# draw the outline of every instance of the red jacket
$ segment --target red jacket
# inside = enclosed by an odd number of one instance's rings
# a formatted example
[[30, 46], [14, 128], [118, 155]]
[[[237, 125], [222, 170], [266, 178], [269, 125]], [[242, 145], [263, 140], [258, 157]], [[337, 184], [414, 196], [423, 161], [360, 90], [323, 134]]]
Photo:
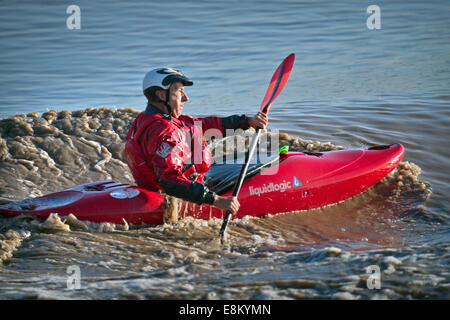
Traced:
[[201, 183], [204, 175], [211, 167], [211, 154], [203, 133], [210, 129], [215, 129], [217, 133], [225, 135], [225, 129], [232, 128], [240, 128], [245, 129], [249, 127], [247, 117], [243, 115], [224, 118], [215, 117], [195, 118], [186, 115], [182, 115], [177, 119], [161, 112], [150, 104], [146, 111], [140, 114], [133, 122], [127, 134], [124, 157], [138, 186], [144, 188], [155, 191], [161, 190], [170, 195], [200, 204], [204, 203], [213, 204], [215, 193]]

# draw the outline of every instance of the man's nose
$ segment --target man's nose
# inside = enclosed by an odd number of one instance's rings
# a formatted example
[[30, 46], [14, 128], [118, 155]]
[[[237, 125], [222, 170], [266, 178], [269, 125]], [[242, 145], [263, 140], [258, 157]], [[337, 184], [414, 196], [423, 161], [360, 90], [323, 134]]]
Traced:
[[189, 99], [186, 93], [183, 93], [182, 100], [184, 102], [190, 101], [189, 100]]

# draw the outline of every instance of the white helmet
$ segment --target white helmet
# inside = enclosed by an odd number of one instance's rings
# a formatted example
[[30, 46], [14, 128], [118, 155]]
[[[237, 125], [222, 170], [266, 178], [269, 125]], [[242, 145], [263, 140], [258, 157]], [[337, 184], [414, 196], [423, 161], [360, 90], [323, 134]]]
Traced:
[[189, 79], [182, 73], [178, 70], [171, 68], [159, 68], [149, 71], [145, 76], [143, 82], [143, 91], [149, 88], [154, 87], [159, 87], [166, 90], [169, 89], [170, 85], [175, 82], [182, 82], [184, 86], [192, 86], [194, 82]]

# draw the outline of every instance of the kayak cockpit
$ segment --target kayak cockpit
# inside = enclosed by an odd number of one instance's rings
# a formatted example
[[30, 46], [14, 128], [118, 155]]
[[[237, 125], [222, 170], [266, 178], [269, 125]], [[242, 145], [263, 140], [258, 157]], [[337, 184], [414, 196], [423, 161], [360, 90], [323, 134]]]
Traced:
[[[238, 178], [244, 162], [239, 159], [234, 159], [233, 162], [228, 161], [224, 161], [224, 163], [213, 163], [210, 170], [206, 173], [203, 181], [206, 186], [218, 194], [222, 194], [230, 190], [235, 184]], [[258, 157], [254, 158], [257, 159], [251, 162], [247, 171], [246, 176], [244, 181], [259, 173], [264, 169], [278, 164], [280, 158], [278, 154], [274, 155], [270, 155], [262, 160]]]

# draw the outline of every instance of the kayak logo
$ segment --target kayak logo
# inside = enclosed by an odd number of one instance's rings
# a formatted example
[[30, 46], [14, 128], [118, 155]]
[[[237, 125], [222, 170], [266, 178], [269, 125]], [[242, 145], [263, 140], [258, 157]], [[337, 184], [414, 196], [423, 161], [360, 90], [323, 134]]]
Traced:
[[294, 187], [298, 187], [302, 186], [302, 184], [295, 175], [293, 178], [293, 187], [296, 188]]
[[255, 187], [251, 186], [249, 187], [249, 191], [251, 196], [256, 195], [260, 196], [262, 194], [276, 191], [277, 192], [284, 192], [288, 189], [294, 188], [302, 186], [302, 184], [298, 179], [298, 178], [294, 176], [293, 178], [293, 182], [286, 182], [286, 180], [278, 184], [274, 184], [272, 181], [269, 185], [264, 184], [262, 187]]
[[135, 197], [139, 195], [140, 193], [140, 191], [136, 189], [128, 188], [123, 188], [125, 189], [121, 189], [110, 192], [110, 196], [117, 199], [130, 199]]

